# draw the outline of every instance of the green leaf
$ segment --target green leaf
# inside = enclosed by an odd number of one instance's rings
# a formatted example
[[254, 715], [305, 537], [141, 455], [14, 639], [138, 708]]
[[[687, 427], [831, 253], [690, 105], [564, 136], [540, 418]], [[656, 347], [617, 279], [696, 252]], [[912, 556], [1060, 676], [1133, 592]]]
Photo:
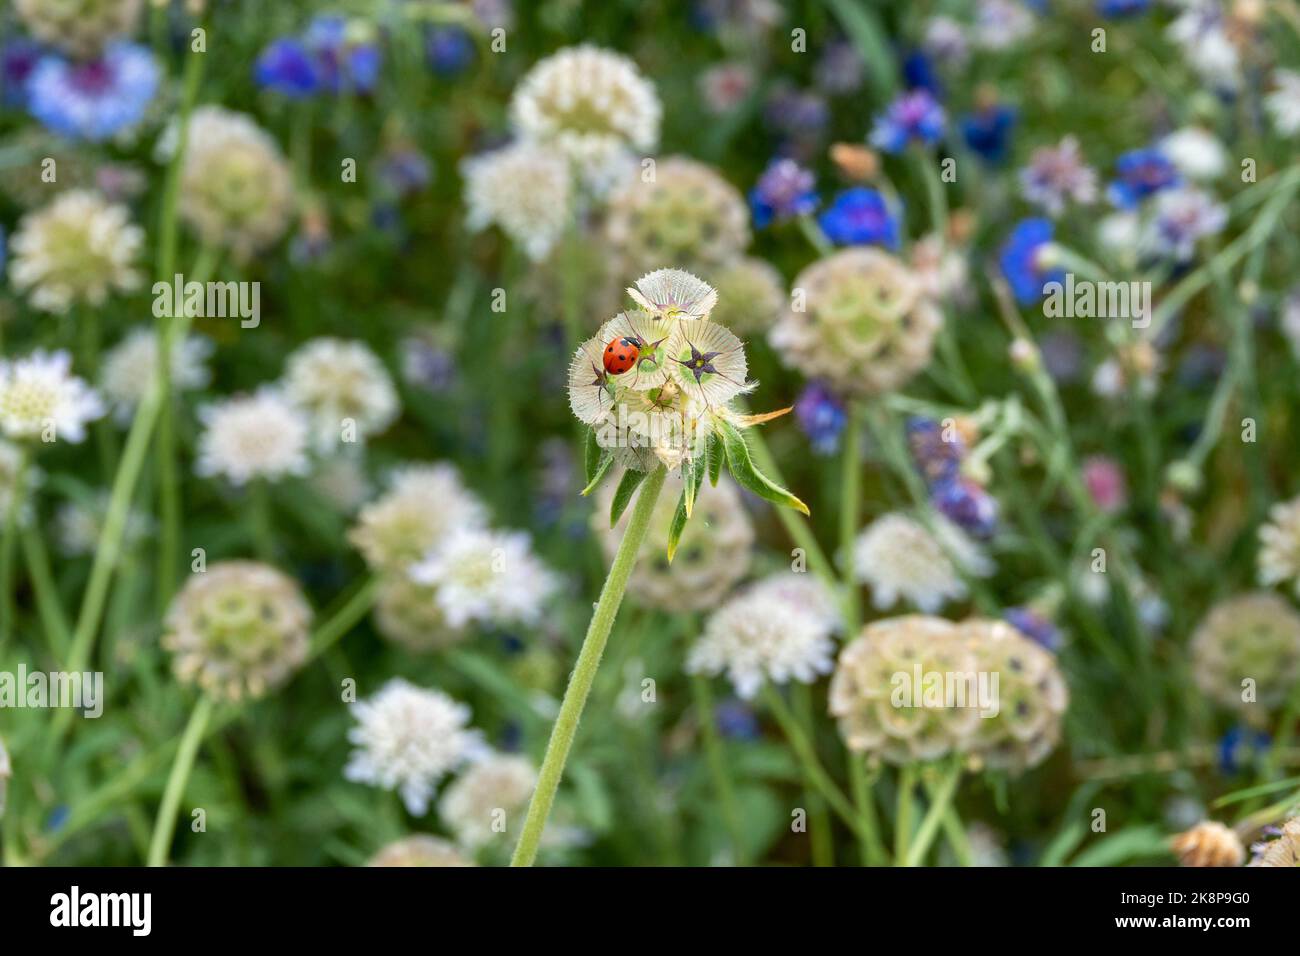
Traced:
[[687, 503], [687, 499], [691, 482], [688, 482], [687, 487], [679, 500], [670, 528], [667, 549], [667, 558], [670, 565], [674, 557], [680, 538], [689, 518]]
[[695, 500], [699, 490], [707, 463], [695, 460], [688, 460], [683, 465], [684, 488], [683, 497], [687, 518], [692, 517]]
[[708, 473], [711, 486], [716, 487], [720, 477], [721, 468], [725, 457], [725, 451], [718, 447], [714, 437], [710, 436], [707, 443], [708, 455]]
[[613, 462], [613, 456], [612, 452], [606, 451], [599, 461], [594, 474], [590, 479], [586, 487], [582, 490], [581, 495], [586, 496], [596, 489], [604, 478]]
[[1171, 853], [1168, 834], [1160, 827], [1145, 825], [1126, 828], [1101, 838], [1095, 843], [1078, 854], [1069, 865], [1076, 867], [1096, 867], [1115, 866], [1135, 860], [1149, 860], [1168, 857]]
[[628, 468], [624, 473], [611, 503], [610, 514], [610, 528], [614, 527], [617, 523], [629, 504], [633, 495], [643, 480], [647, 477], [647, 473]]
[[584, 447], [584, 457], [585, 481], [589, 484], [596, 478], [600, 462], [604, 453], [597, 440], [595, 428], [587, 429]]
[[805, 503], [785, 489], [774, 483], [754, 466], [744, 436], [729, 422], [718, 417], [716, 421], [721, 435], [730, 473], [739, 484], [768, 501], [794, 509], [808, 516], [809, 510]]

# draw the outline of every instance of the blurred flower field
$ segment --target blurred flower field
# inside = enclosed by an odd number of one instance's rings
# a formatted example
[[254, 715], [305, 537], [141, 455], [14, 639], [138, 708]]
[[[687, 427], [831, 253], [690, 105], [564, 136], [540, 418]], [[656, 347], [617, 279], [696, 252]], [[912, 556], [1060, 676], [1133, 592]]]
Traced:
[[1300, 849], [1300, 8], [1294, 0], [701, 0], [673, 1], [369, 0], [277, 5], [233, 0], [8, 0], [0, 8], [0, 847], [5, 865], [616, 866], [1297, 866]]

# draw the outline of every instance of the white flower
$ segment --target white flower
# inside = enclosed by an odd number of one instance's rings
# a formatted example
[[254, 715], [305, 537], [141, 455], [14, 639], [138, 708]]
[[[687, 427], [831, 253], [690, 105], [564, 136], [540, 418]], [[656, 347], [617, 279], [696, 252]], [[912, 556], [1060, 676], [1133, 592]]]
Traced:
[[1140, 243], [1142, 229], [1141, 220], [1137, 214], [1132, 212], [1114, 212], [1103, 217], [1097, 225], [1097, 235], [1098, 243], [1116, 257], [1124, 257], [1132, 255]]
[[[158, 371], [158, 340], [155, 330], [145, 327], [138, 327], [127, 334], [123, 340], [104, 355], [99, 380], [100, 387], [111, 406], [114, 419], [123, 425], [129, 423], [132, 414], [151, 386]], [[212, 342], [192, 334], [181, 340], [174, 340], [172, 350], [171, 385], [176, 392], [197, 389], [208, 385], [210, 375], [205, 363], [212, 351]]]
[[571, 172], [565, 159], [552, 150], [525, 141], [464, 161], [461, 166], [467, 207], [467, 228], [477, 231], [495, 223], [535, 261], [543, 260], [562, 236], [571, 218]]
[[[109, 506], [109, 493], [101, 489], [92, 498], [71, 500], [60, 506], [55, 518], [55, 536], [60, 552], [71, 557], [93, 554], [98, 544]], [[141, 541], [153, 531], [155, 524], [149, 515], [135, 509], [129, 509], [123, 532], [123, 546], [128, 549]]]
[[1300, 496], [1287, 501], [1275, 504], [1270, 510], [1269, 521], [1260, 528], [1260, 548], [1258, 559], [1260, 582], [1265, 585], [1290, 584], [1300, 597]]
[[954, 67], [961, 67], [969, 60], [970, 52], [965, 29], [959, 22], [947, 16], [939, 15], [926, 20], [922, 46], [928, 55], [939, 62]]
[[69, 190], [62, 193], [48, 205], [23, 217], [10, 242], [9, 278], [18, 290], [29, 290], [32, 307], [61, 315], [77, 302], [97, 306], [104, 303], [112, 291], [131, 291], [139, 285], [142, 275], [133, 267], [144, 240], [143, 230], [130, 223], [127, 207], [110, 203], [91, 190]]
[[1198, 181], [1209, 181], [1219, 178], [1227, 168], [1228, 156], [1225, 146], [1212, 133], [1200, 127], [1187, 126], [1167, 136], [1158, 144], [1161, 151], [1187, 178]]
[[533, 555], [528, 534], [459, 527], [453, 530], [420, 561], [410, 568], [410, 575], [417, 583], [437, 587], [437, 600], [450, 627], [459, 628], [472, 621], [500, 625], [535, 623], [540, 618], [543, 606], [558, 587], [557, 578]]
[[404, 572], [436, 546], [455, 528], [482, 528], [487, 522], [487, 510], [475, 495], [465, 487], [456, 469], [444, 463], [407, 466], [391, 475], [389, 490], [362, 509], [356, 526], [349, 532], [349, 539], [361, 552], [367, 563], [374, 569]]
[[1171, 40], [1180, 46], [1189, 65], [1206, 82], [1222, 90], [1235, 91], [1241, 84], [1240, 56], [1226, 32], [1223, 11], [1215, 0], [1191, 0], [1181, 15], [1169, 26], [1167, 33]]
[[200, 409], [199, 417], [205, 428], [200, 438], [196, 472], [204, 476], [224, 476], [237, 486], [255, 478], [278, 479], [291, 474], [304, 474], [308, 471], [307, 448], [309, 425], [302, 412], [275, 390], [264, 387], [254, 394], [232, 398]]
[[766, 679], [783, 684], [793, 679], [809, 684], [833, 669], [834, 642], [831, 636], [839, 620], [829, 618], [815, 606], [804, 606], [783, 589], [789, 585], [766, 582], [740, 593], [718, 608], [707, 621], [704, 632], [691, 649], [686, 662], [686, 671], [714, 676], [725, 672], [739, 696], [748, 699], [756, 695]]
[[487, 844], [506, 833], [514, 833], [536, 785], [537, 773], [531, 761], [524, 756], [492, 753], [470, 765], [444, 792], [438, 806], [439, 816], [463, 846], [474, 848]]
[[627, 293], [639, 306], [658, 320], [686, 318], [703, 319], [708, 317], [718, 301], [718, 294], [710, 285], [692, 274], [678, 269], [661, 269], [644, 275], [636, 281], [635, 286], [626, 289]]
[[1027, 165], [1019, 173], [1022, 194], [1028, 201], [1041, 205], [1051, 216], [1060, 216], [1069, 201], [1085, 205], [1093, 203], [1098, 195], [1096, 171], [1086, 163], [1075, 136], [1065, 136], [1058, 145], [1040, 147], [1034, 150]]
[[1154, 214], [1144, 230], [1142, 245], [1144, 249], [1157, 255], [1169, 256], [1181, 262], [1194, 258], [1196, 243], [1201, 239], [1218, 233], [1226, 226], [1228, 218], [1227, 208], [1204, 191], [1192, 188], [1179, 188], [1160, 192], [1154, 199]]
[[1035, 18], [1025, 5], [1015, 0], [983, 0], [977, 6], [972, 35], [974, 45], [985, 50], [1002, 50], [1013, 46], [1034, 32]]
[[653, 84], [644, 78], [633, 61], [618, 53], [587, 45], [565, 48], [538, 62], [518, 84], [509, 107], [513, 123], [522, 136], [556, 148], [572, 162], [589, 186], [598, 192], [604, 191], [626, 168], [634, 153], [649, 153], [658, 145], [662, 108]]
[[396, 389], [384, 365], [365, 344], [333, 338], [319, 338], [308, 342], [291, 354], [287, 360], [283, 386], [286, 397], [305, 411], [311, 420], [312, 438], [320, 450], [330, 450], [341, 441], [350, 425], [353, 432], [350, 440], [362, 439], [381, 432], [392, 423], [400, 409]]
[[102, 417], [106, 411], [101, 398], [85, 381], [70, 374], [71, 356], [65, 351], [48, 352], [36, 350], [24, 359], [0, 361], [0, 431], [12, 439], [44, 439], [48, 436], [77, 443], [84, 439], [88, 422]]
[[1264, 105], [1272, 120], [1274, 127], [1281, 136], [1292, 137], [1300, 133], [1300, 72], [1282, 69], [1274, 70], [1273, 79], [1277, 88], [1264, 97]]
[[471, 709], [440, 691], [421, 689], [398, 677], [387, 682], [374, 697], [356, 702], [351, 708], [359, 725], [348, 732], [348, 740], [356, 746], [343, 773], [346, 779], [398, 791], [408, 811], [417, 817], [426, 813], [436, 786], [442, 778], [482, 750], [481, 734], [467, 727]]
[[985, 553], [955, 525], [941, 516], [935, 515], [935, 533], [902, 513], [889, 513], [875, 520], [858, 537], [854, 550], [854, 568], [858, 580], [871, 586], [876, 607], [883, 610], [894, 606], [902, 598], [926, 613], [936, 613], [947, 601], [964, 599], [968, 592], [963, 576], [988, 577], [994, 567]]

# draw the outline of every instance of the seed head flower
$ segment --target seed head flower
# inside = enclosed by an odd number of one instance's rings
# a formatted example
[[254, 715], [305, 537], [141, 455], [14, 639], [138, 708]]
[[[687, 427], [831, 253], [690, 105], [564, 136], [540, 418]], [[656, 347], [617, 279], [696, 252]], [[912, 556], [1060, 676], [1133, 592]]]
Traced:
[[263, 695], [286, 681], [307, 659], [312, 612], [295, 581], [269, 565], [248, 561], [225, 561], [209, 565], [205, 571], [193, 574], [169, 606], [164, 622], [163, 646], [173, 653], [175, 674], [182, 682], [193, 683], [210, 695], [235, 701]]
[[470, 867], [476, 865], [464, 856], [455, 845], [446, 840], [425, 834], [415, 834], [392, 842], [380, 849], [367, 863], [367, 867]]
[[372, 569], [405, 574], [410, 566], [421, 559], [455, 528], [483, 528], [487, 522], [487, 509], [465, 486], [456, 470], [447, 463], [408, 466], [394, 473], [386, 492], [361, 510], [356, 526], [349, 532], [349, 539]]
[[438, 598], [438, 587], [418, 583], [405, 574], [392, 573], [381, 576], [374, 611], [375, 625], [381, 636], [394, 642], [414, 653], [425, 653], [445, 648], [459, 642], [469, 635], [467, 629], [450, 626]]
[[936, 611], [949, 601], [964, 599], [969, 592], [963, 576], [986, 577], [994, 571], [992, 563], [979, 547], [946, 518], [936, 516], [933, 532], [915, 520], [895, 511], [877, 518], [859, 535], [854, 548], [854, 568], [858, 580], [871, 586], [876, 607], [888, 610], [902, 598], [926, 613]]
[[718, 293], [713, 287], [690, 273], [675, 269], [661, 269], [644, 275], [626, 290], [629, 296], [656, 321], [681, 319], [685, 318], [704, 319], [709, 317], [718, 300]]
[[391, 424], [400, 410], [396, 389], [388, 372], [377, 356], [364, 343], [326, 337], [312, 340], [300, 347], [287, 358], [284, 379], [284, 391], [287, 398], [310, 416], [313, 440], [318, 448], [327, 450], [336, 446], [343, 436], [343, 426], [350, 421], [355, 429], [355, 439], [363, 439], [381, 432]]
[[1236, 831], [1217, 821], [1204, 821], [1176, 836], [1171, 842], [1171, 848], [1183, 867], [1239, 867], [1245, 862], [1245, 850]]
[[399, 677], [389, 680], [374, 696], [351, 705], [357, 726], [350, 730], [347, 738], [356, 746], [343, 773], [346, 779], [398, 792], [408, 811], [417, 817], [425, 814], [439, 781], [484, 749], [480, 733], [469, 728], [470, 708], [440, 691], [418, 688]]
[[75, 304], [103, 305], [112, 291], [128, 292], [138, 287], [142, 278], [134, 265], [145, 237], [142, 229], [130, 223], [127, 207], [109, 203], [92, 191], [71, 190], [61, 193], [46, 206], [23, 217], [9, 244], [9, 276], [16, 288], [29, 293], [32, 306], [43, 311], [62, 314]]
[[657, 93], [632, 60], [618, 53], [587, 44], [560, 50], [535, 64], [517, 86], [509, 106], [513, 125], [522, 136], [552, 148], [569, 159], [589, 187], [601, 193], [626, 169], [632, 157], [652, 151], [658, 144], [662, 109]]
[[552, 149], [525, 141], [468, 159], [461, 164], [461, 171], [465, 181], [465, 198], [468, 209], [466, 224], [470, 230], [480, 230], [494, 223], [534, 261], [544, 260], [562, 236], [572, 217], [572, 174], [564, 158]]
[[196, 472], [204, 476], [222, 476], [238, 487], [255, 478], [278, 480], [286, 476], [307, 474], [309, 467], [307, 456], [310, 423], [301, 410], [273, 388], [264, 387], [252, 395], [238, 396], [199, 409], [199, 418], [205, 428], [200, 436]]
[[[1283, 704], [1300, 678], [1300, 615], [1277, 596], [1264, 592], [1251, 592], [1227, 599], [1213, 606], [1194, 632], [1191, 643], [1193, 675], [1202, 692], [1224, 707], [1244, 712], [1248, 718], [1255, 716], [1257, 711], [1270, 711]], [[1246, 701], [1243, 684], [1248, 679], [1253, 681], [1254, 701]]]
[[1289, 584], [1300, 597], [1300, 496], [1285, 502], [1274, 504], [1269, 513], [1269, 520], [1259, 529], [1260, 547], [1258, 559], [1260, 583], [1267, 586]]
[[811, 378], [821, 378], [844, 395], [873, 395], [899, 388], [929, 363], [935, 338], [943, 320], [941, 312], [927, 296], [917, 276], [897, 258], [877, 248], [855, 247], [840, 251], [807, 267], [793, 281], [794, 301], [768, 338], [783, 360]]
[[[111, 406], [114, 419], [120, 424], [128, 424], [135, 409], [151, 387], [158, 370], [158, 336], [152, 328], [138, 327], [128, 333], [121, 342], [104, 354], [100, 374], [100, 388]], [[173, 341], [170, 376], [171, 387], [179, 392], [203, 388], [210, 380], [210, 373], [205, 364], [213, 349], [211, 341], [195, 335]]]
[[78, 56], [92, 55], [113, 39], [128, 35], [135, 30], [143, 5], [143, 0], [15, 0], [14, 7], [18, 17], [37, 39]]
[[1253, 867], [1283, 867], [1292, 868], [1300, 866], [1300, 816], [1289, 820], [1278, 829], [1274, 838], [1257, 844], [1252, 848], [1256, 855], [1249, 865]]
[[769, 262], [744, 255], [714, 270], [711, 277], [717, 289], [717, 303], [710, 316], [713, 321], [741, 335], [766, 332], [778, 320], [788, 301], [784, 278]]
[[11, 439], [22, 440], [44, 439], [52, 435], [54, 439], [79, 443], [84, 439], [87, 423], [103, 416], [106, 411], [101, 398], [85, 381], [71, 374], [71, 356], [65, 350], [49, 353], [37, 349], [25, 358], [0, 361], [0, 432]]
[[462, 846], [475, 849], [517, 832], [519, 823], [537, 782], [537, 770], [529, 759], [519, 755], [491, 753], [471, 763], [445, 790], [438, 804], [438, 814]]
[[436, 588], [436, 601], [450, 627], [460, 628], [472, 623], [499, 626], [535, 624], [540, 618], [545, 605], [559, 587], [559, 580], [533, 553], [528, 535], [520, 532], [505, 532], [459, 527], [447, 534], [419, 561], [410, 567], [410, 576], [416, 583]]

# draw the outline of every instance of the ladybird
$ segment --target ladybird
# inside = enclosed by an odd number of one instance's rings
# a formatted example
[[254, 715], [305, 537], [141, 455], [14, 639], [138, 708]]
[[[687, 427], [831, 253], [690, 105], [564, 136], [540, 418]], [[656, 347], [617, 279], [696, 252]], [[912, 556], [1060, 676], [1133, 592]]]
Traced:
[[640, 343], [638, 339], [630, 336], [622, 336], [610, 341], [603, 353], [603, 362], [605, 370], [612, 375], [619, 375], [631, 369], [636, 363], [640, 353]]

